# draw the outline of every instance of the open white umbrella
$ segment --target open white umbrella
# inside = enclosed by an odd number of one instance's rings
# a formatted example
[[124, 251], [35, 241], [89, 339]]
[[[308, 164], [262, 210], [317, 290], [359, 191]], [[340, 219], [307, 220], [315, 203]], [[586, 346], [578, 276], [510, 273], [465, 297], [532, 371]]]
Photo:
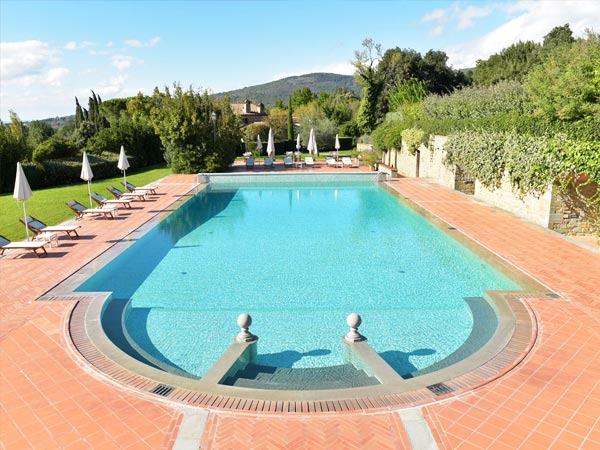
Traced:
[[267, 155], [270, 157], [274, 157], [275, 155], [274, 137], [271, 127], [269, 130], [267, 148]]
[[257, 137], [257, 144], [258, 156], [260, 156], [263, 147], [262, 142], [259, 134]]
[[27, 215], [25, 201], [31, 197], [32, 191], [30, 187], [20, 162], [17, 162], [16, 176], [13, 197], [18, 200], [23, 202], [23, 207], [25, 223], [25, 227], [27, 240], [29, 239], [29, 236], [27, 224]]
[[126, 170], [130, 167], [123, 145], [122, 147], [121, 145], [119, 158], [117, 166], [119, 170], [123, 171], [124, 177], [124, 182], [126, 185]]
[[83, 156], [82, 169], [81, 173], [80, 178], [88, 182], [88, 191], [90, 203], [90, 208], [92, 207], [91, 188], [91, 181], [93, 177], [93, 173], [86, 153], [84, 150]]

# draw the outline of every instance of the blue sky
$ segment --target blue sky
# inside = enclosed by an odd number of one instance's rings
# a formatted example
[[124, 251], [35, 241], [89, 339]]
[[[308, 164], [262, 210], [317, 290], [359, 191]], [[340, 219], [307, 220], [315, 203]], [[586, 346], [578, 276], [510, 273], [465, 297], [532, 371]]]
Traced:
[[175, 82], [217, 92], [268, 82], [285, 76], [316, 72], [352, 73], [351, 59], [365, 37], [373, 38], [385, 48], [412, 48], [423, 53], [430, 49], [445, 50], [455, 68], [472, 67], [477, 59], [484, 59], [518, 40], [540, 41], [552, 27], [569, 22], [576, 36], [582, 36], [586, 27], [600, 31], [600, 1], [590, 1], [337, 1], [330, 0], [278, 1], [54, 1], [0, 0], [0, 119], [9, 121], [8, 110], [14, 110], [24, 121], [73, 114], [75, 95], [85, 104], [92, 88], [105, 99], [135, 95], [139, 91], [150, 94], [155, 86], [162, 88]]

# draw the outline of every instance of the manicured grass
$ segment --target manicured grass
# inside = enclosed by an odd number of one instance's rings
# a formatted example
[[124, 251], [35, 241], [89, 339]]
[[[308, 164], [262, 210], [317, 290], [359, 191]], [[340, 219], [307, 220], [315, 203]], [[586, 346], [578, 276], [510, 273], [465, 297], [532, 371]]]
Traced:
[[[64, 203], [75, 199], [89, 208], [89, 201], [87, 183], [82, 180], [81, 183], [37, 190], [33, 190], [33, 194], [26, 203], [27, 214], [34, 216], [48, 225], [55, 225], [74, 218], [74, 214]], [[24, 240], [26, 236], [24, 225], [18, 220], [24, 216], [22, 203], [13, 198], [11, 193], [0, 195], [0, 234], [11, 240]], [[127, 174], [127, 180], [138, 187], [152, 182], [171, 174], [171, 169], [163, 165], [147, 168], [134, 174]], [[107, 198], [115, 198], [106, 190], [108, 186], [112, 185], [123, 191], [124, 189], [121, 183], [123, 176], [112, 178], [92, 181], [91, 189]]]

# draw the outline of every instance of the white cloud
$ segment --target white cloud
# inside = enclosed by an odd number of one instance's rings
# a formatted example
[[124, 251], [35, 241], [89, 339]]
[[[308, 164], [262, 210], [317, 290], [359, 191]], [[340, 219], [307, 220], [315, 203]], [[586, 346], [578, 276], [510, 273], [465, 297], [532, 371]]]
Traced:
[[573, 1], [568, 3], [551, 1], [520, 1], [513, 4], [505, 5], [504, 10], [517, 15], [487, 34], [472, 41], [445, 49], [449, 57], [449, 63], [456, 68], [474, 67], [477, 60], [486, 58], [519, 41], [527, 41], [542, 42], [544, 36], [550, 32], [553, 27], [569, 23], [574, 36], [583, 36], [585, 28], [600, 29], [600, 2], [590, 1]]
[[51, 86], [62, 86], [62, 79], [70, 74], [70, 70], [66, 68], [61, 67], [57, 67], [49, 70], [43, 77], [42, 83]]
[[432, 27], [428, 33], [433, 36], [441, 35], [444, 31], [446, 26], [450, 23], [455, 22], [455, 30], [462, 31], [475, 25], [475, 19], [485, 17], [491, 14], [494, 10], [498, 8], [497, 4], [488, 5], [484, 7], [470, 6], [463, 8], [456, 2], [449, 7], [444, 9], [436, 9], [425, 15], [421, 18], [420, 23], [432, 22]]
[[131, 47], [150, 47], [154, 46], [160, 42], [160, 37], [155, 37], [150, 40], [151, 41], [145, 42], [144, 42], [137, 40], [127, 40], [126, 39], [125, 44]]
[[57, 51], [44, 42], [32, 40], [30, 41], [14, 42], [6, 42], [0, 43], [0, 70], [2, 82], [12, 81], [22, 77], [27, 77], [40, 74], [46, 70], [48, 65], [58, 62]]
[[79, 44], [78, 45], [76, 41], [69, 41], [63, 48], [66, 50], [72, 51], [96, 45], [94, 42], [88, 41], [83, 41]]
[[134, 58], [131, 56], [118, 54], [120, 55], [113, 55], [111, 59], [112, 61], [112, 65], [118, 69], [122, 71], [128, 69], [133, 64], [143, 64], [143, 60], [138, 58]]

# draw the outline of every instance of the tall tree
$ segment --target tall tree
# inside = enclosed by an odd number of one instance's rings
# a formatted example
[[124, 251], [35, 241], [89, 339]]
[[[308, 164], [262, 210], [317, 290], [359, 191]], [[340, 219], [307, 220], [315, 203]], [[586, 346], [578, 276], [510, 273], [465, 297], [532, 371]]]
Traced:
[[36, 147], [41, 143], [48, 139], [53, 135], [55, 131], [48, 123], [36, 120], [31, 122], [28, 127], [26, 140], [28, 147], [32, 150]]
[[523, 81], [527, 74], [536, 66], [541, 62], [540, 51], [540, 45], [528, 40], [527, 42], [519, 42], [504, 49], [499, 53], [492, 55], [486, 60], [477, 60], [473, 75], [473, 82], [476, 84], [491, 85], [503, 80], [512, 80]]
[[288, 113], [287, 120], [288, 120], [287, 125], [287, 136], [288, 140], [293, 140], [294, 138], [293, 122], [293, 118], [292, 103], [291, 96], [288, 96], [288, 106], [287, 115]]
[[368, 133], [374, 129], [381, 115], [378, 109], [378, 102], [385, 80], [382, 73], [377, 70], [377, 63], [381, 60], [382, 54], [382, 49], [381, 44], [375, 43], [371, 38], [363, 40], [362, 45], [363, 49], [360, 51], [355, 51], [355, 60], [351, 62], [356, 69], [355, 74], [355, 79], [362, 87], [362, 99], [357, 114], [356, 120], [361, 132]]

